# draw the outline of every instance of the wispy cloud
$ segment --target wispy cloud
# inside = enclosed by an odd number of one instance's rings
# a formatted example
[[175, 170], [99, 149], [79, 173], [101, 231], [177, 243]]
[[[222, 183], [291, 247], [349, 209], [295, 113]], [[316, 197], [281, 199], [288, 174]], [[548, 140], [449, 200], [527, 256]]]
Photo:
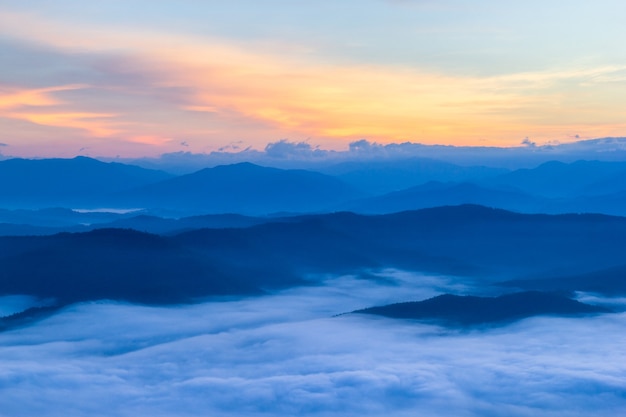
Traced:
[[66, 85], [64, 86], [55, 86], [46, 88], [34, 89], [20, 89], [8, 86], [0, 87], [2, 94], [0, 97], [0, 110], [3, 111], [9, 109], [13, 109], [32, 106], [36, 107], [47, 106], [52, 106], [62, 103], [59, 99], [54, 97], [53, 93], [64, 91], [70, 91], [86, 87], [82, 85]]
[[73, 112], [64, 110], [68, 103], [56, 96], [59, 93], [90, 88], [85, 85], [64, 85], [35, 89], [27, 89], [5, 88], [6, 92], [0, 97], [0, 117], [23, 120], [40, 125], [82, 130], [93, 136], [110, 136], [119, 132], [112, 127], [110, 119], [114, 118], [115, 114], [107, 114], [83, 112]]
[[37, 124], [41, 125], [58, 127], [72, 129], [81, 129], [92, 135], [97, 137], [102, 136], [111, 136], [119, 132], [110, 126], [107, 120], [116, 116], [111, 114], [85, 113], [39, 113], [11, 112], [4, 115], [8, 117], [25, 120]]

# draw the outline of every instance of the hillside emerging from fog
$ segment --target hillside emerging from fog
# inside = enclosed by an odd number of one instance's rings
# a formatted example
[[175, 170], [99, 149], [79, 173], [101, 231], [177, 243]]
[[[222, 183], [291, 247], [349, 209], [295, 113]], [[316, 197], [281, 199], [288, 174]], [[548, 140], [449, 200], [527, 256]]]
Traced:
[[494, 297], [461, 296], [446, 294], [431, 298], [423, 301], [398, 303], [384, 306], [373, 307], [355, 311], [352, 313], [379, 315], [394, 318], [428, 320], [449, 325], [469, 326], [491, 324], [504, 324], [525, 318], [539, 315], [550, 316], [576, 316], [610, 312], [607, 308], [585, 304], [558, 294], [528, 291]]

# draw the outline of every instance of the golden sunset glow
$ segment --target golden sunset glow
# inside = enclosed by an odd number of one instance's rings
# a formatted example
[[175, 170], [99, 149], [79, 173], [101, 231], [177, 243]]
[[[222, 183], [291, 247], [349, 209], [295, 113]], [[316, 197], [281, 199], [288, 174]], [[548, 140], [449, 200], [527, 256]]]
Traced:
[[81, 84], [50, 84], [37, 88], [24, 88], [8, 85], [0, 99], [0, 117], [68, 130], [85, 137], [103, 137], [156, 147], [153, 151], [176, 150], [180, 141], [172, 138], [183, 138], [199, 151], [216, 148], [237, 139], [257, 148], [281, 138], [296, 140], [311, 138], [331, 148], [342, 149], [351, 141], [364, 138], [382, 143], [409, 141], [431, 144], [517, 146], [525, 136], [544, 143], [570, 140], [574, 137], [620, 136], [624, 130], [622, 109], [626, 95], [626, 62], [603, 64], [584, 59], [534, 70], [480, 71], [454, 71], [450, 69], [391, 64], [381, 61], [362, 62], [319, 56], [320, 45], [298, 46], [286, 39], [271, 45], [255, 40], [246, 42], [217, 35], [208, 36], [177, 31], [168, 32], [146, 27], [105, 26], [103, 22], [64, 24], [61, 19], [20, 11], [0, 12], [0, 32], [89, 64], [83, 71], [94, 75], [77, 79]]

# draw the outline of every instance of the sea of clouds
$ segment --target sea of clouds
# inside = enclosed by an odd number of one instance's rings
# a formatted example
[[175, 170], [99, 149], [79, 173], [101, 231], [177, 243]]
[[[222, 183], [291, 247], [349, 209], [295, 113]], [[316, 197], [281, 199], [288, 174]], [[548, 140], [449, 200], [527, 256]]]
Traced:
[[105, 301], [74, 305], [32, 326], [0, 333], [0, 416], [294, 416], [593, 416], [620, 415], [626, 408], [626, 313], [579, 318], [540, 317], [525, 320], [506, 326], [456, 331], [429, 324], [364, 315], [340, 315], [356, 309], [395, 302], [426, 299], [442, 292], [465, 293], [472, 289], [449, 279], [386, 271], [376, 278], [336, 277], [322, 283], [257, 297], [211, 299], [195, 305], [164, 307], [139, 306]]

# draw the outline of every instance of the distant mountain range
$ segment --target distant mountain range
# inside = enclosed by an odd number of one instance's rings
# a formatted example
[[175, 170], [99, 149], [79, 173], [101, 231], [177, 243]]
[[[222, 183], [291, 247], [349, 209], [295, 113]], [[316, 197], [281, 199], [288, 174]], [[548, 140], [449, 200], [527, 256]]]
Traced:
[[[229, 213], [256, 216], [330, 212], [345, 210], [368, 214], [383, 214], [445, 205], [476, 204], [527, 213], [546, 213], [591, 212], [626, 216], [626, 162], [577, 161], [573, 163], [549, 162], [532, 169], [522, 169], [514, 171], [479, 166], [465, 167], [423, 158], [372, 162], [370, 166], [348, 162], [323, 168], [325, 173], [303, 170], [271, 168], [245, 163], [206, 168], [190, 174], [175, 176], [164, 172], [116, 163], [104, 163], [84, 156], [71, 159], [28, 160], [16, 159], [0, 161], [0, 209], [37, 209], [55, 207], [87, 208], [148, 209], [146, 214], [165, 213], [161, 216], [178, 218], [193, 215]], [[68, 227], [73, 225], [47, 223], [36, 219], [31, 221], [8, 220], [3, 222], [13, 225], [36, 227]], [[0, 227], [0, 235], [5, 230], [19, 230], [8, 226]]]
[[515, 190], [534, 195], [551, 198], [569, 198], [597, 194], [610, 194], [626, 190], [626, 182], [620, 181], [626, 178], [626, 162], [606, 162], [581, 160], [573, 163], [566, 163], [555, 161], [545, 163], [533, 169], [521, 169], [504, 174], [485, 179], [481, 183], [489, 186]]
[[315, 172], [300, 170], [285, 170], [263, 167], [248, 163], [241, 163], [232, 165], [204, 169], [197, 172], [141, 187], [117, 194], [114, 198], [117, 205], [167, 208], [184, 211], [192, 211], [208, 213], [233, 213], [258, 215], [276, 212], [312, 212], [327, 209], [337, 203], [359, 197], [363, 194], [336, 178]]
[[382, 194], [401, 190], [433, 181], [440, 182], [462, 182], [477, 181], [506, 173], [508, 170], [500, 168], [493, 168], [482, 166], [462, 166], [427, 158], [408, 158], [397, 160], [385, 160], [371, 161], [367, 163], [357, 162], [346, 162], [328, 167], [321, 171], [327, 174], [335, 176], [347, 183], [370, 194]]
[[171, 178], [173, 176], [162, 171], [145, 169], [135, 166], [116, 163], [105, 163], [88, 157], [77, 157], [72, 159], [43, 159], [39, 160], [15, 159], [0, 161], [0, 207], [5, 208], [20, 208], [91, 205], [106, 204], [105, 195], [126, 189], [137, 187]]
[[542, 212], [548, 204], [547, 200], [517, 191], [503, 190], [485, 187], [471, 183], [452, 183], [428, 182], [428, 183], [391, 193], [350, 202], [341, 206], [341, 209], [359, 213], [374, 214], [384, 214], [426, 208], [450, 205], [475, 204], [524, 212]]
[[77, 212], [70, 209], [57, 208], [55, 209], [25, 210], [0, 210], [0, 236], [49, 235], [65, 232], [85, 232], [105, 228], [117, 228], [130, 229], [155, 234], [175, 234], [185, 231], [206, 228], [241, 228], [271, 222], [291, 221], [292, 217], [254, 217], [235, 214], [219, 214], [173, 218], [166, 218], [157, 216], [145, 211], [126, 213], [96, 212]]

